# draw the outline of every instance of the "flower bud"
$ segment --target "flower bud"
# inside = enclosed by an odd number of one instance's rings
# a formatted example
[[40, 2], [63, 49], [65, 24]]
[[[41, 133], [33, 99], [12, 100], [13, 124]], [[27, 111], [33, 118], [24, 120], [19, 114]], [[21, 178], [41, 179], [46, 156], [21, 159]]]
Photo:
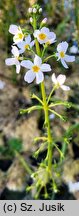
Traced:
[[31, 16], [30, 18], [30, 23], [34, 22], [33, 21], [33, 18]]
[[42, 20], [42, 24], [46, 24], [47, 20], [47, 18], [45, 18]]
[[30, 13], [32, 13], [32, 8], [29, 8], [28, 11]]
[[42, 8], [40, 8], [39, 11], [40, 14], [42, 12]]
[[37, 11], [37, 9], [35, 8], [33, 8], [33, 13], [36, 13]]

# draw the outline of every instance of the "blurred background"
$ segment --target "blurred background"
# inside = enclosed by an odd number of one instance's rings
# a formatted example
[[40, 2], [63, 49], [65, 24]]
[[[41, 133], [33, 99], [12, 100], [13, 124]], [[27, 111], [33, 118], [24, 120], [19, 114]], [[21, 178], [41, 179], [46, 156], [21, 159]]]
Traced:
[[[37, 3], [44, 9], [41, 16], [41, 21], [44, 17], [48, 18], [47, 24], [51, 30], [55, 32], [57, 36], [57, 42], [55, 46], [49, 47], [48, 54], [52, 54], [56, 49], [55, 49], [58, 43], [65, 40], [69, 43], [68, 54], [76, 55], [76, 59], [75, 63], [69, 64], [69, 69], [65, 70], [62, 65], [58, 62], [50, 59], [49, 62], [53, 69], [51, 73], [55, 71], [57, 75], [61, 73], [65, 74], [67, 77], [67, 84], [72, 89], [68, 92], [56, 91], [54, 96], [57, 98], [63, 99], [73, 103], [73, 108], [64, 108], [60, 106], [56, 108], [56, 111], [67, 116], [67, 122], [62, 122], [54, 116], [50, 114], [51, 127], [53, 135], [60, 149], [63, 148], [63, 142], [65, 142], [65, 135], [68, 139], [68, 146], [66, 142], [65, 151], [65, 158], [61, 175], [59, 183], [59, 192], [56, 194], [55, 199], [79, 199], [79, 68], [78, 70], [79, 62], [79, 0], [37, 0], [39, 1], [31, 0], [0, 0], [0, 199], [4, 199], [8, 200], [13, 199], [32, 199], [32, 193], [26, 193], [26, 186], [31, 184], [31, 179], [26, 171], [25, 165], [23, 166], [25, 161], [35, 168], [36, 168], [41, 160], [45, 158], [46, 150], [44, 150], [39, 156], [37, 160], [33, 155], [34, 151], [39, 148], [40, 143], [34, 144], [33, 140], [37, 136], [42, 136], [44, 131], [43, 127], [44, 117], [42, 113], [36, 111], [30, 114], [20, 115], [18, 111], [22, 108], [27, 108], [36, 103], [36, 101], [30, 99], [30, 96], [33, 92], [41, 97], [40, 90], [39, 86], [34, 83], [30, 85], [24, 82], [23, 77], [24, 77], [23, 72], [17, 75], [14, 67], [7, 67], [5, 64], [5, 59], [11, 56], [12, 35], [8, 31], [10, 24], [15, 24], [25, 28], [26, 24], [28, 29], [32, 27], [29, 25], [28, 8]], [[45, 78], [45, 82], [47, 94], [49, 93], [52, 87], [51, 76], [46, 74]], [[59, 156], [58, 152], [54, 150], [53, 160], [58, 160]], [[52, 199], [52, 190], [51, 192], [50, 199]], [[20, 159], [20, 155], [22, 156], [22, 160]]]

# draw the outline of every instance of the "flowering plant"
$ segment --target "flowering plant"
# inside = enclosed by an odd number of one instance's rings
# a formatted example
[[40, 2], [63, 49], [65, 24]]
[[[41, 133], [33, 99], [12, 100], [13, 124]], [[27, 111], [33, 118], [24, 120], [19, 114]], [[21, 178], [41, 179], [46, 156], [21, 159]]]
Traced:
[[[39, 165], [39, 166], [36, 171], [33, 171], [29, 169], [27, 164], [27, 169], [33, 179], [33, 184], [27, 189], [31, 189], [36, 188], [35, 197], [36, 198], [38, 197], [41, 190], [43, 187], [45, 190], [44, 196], [46, 199], [48, 195], [47, 190], [47, 185], [50, 181], [54, 192], [57, 192], [57, 181], [59, 170], [58, 172], [57, 168], [59, 165], [61, 160], [65, 157], [63, 153], [58, 147], [53, 138], [51, 129], [50, 125], [50, 121], [49, 114], [52, 113], [62, 120], [64, 120], [64, 117], [55, 111], [53, 108], [59, 105], [63, 105], [67, 107], [71, 105], [66, 101], [59, 100], [56, 101], [52, 100], [52, 98], [53, 92], [60, 88], [65, 91], [71, 90], [70, 89], [70, 87], [63, 84], [66, 80], [66, 76], [62, 74], [60, 74], [56, 79], [56, 77], [55, 73], [52, 74], [52, 78], [53, 86], [51, 91], [49, 95], [47, 97], [46, 93], [44, 79], [44, 73], [48, 72], [50, 76], [50, 71], [52, 71], [51, 65], [46, 62], [51, 58], [55, 58], [58, 62], [60, 60], [63, 66], [64, 66], [67, 70], [68, 66], [65, 62], [71, 62], [75, 61], [75, 57], [67, 55], [66, 52], [68, 47], [68, 43], [65, 41], [62, 42], [57, 45], [57, 51], [51, 55], [47, 56], [47, 50], [49, 46], [53, 47], [55, 42], [57, 41], [56, 39], [56, 35], [55, 33], [51, 31], [46, 27], [47, 19], [48, 18], [43, 19], [39, 25], [38, 21], [42, 10], [39, 5], [34, 5], [33, 7], [28, 9], [29, 14], [31, 15], [30, 20], [30, 24], [31, 24], [33, 28], [33, 32], [32, 36], [26, 29], [21, 29], [21, 27], [16, 25], [10, 25], [9, 32], [14, 35], [13, 36], [13, 43], [11, 53], [12, 51], [12, 58], [9, 58], [5, 60], [6, 65], [10, 66], [15, 64], [16, 68], [16, 73], [19, 73], [21, 68], [22, 67], [26, 68], [26, 72], [24, 76], [24, 78], [25, 82], [30, 83], [32, 83], [35, 79], [36, 83], [36, 84], [40, 84], [42, 98], [40, 98], [36, 95], [34, 94], [32, 95], [32, 99], [36, 99], [38, 103], [38, 104], [27, 109], [21, 110], [20, 111], [21, 114], [28, 112], [29, 113], [35, 110], [42, 110], [44, 113], [44, 118], [45, 136], [35, 138], [35, 142], [38, 141], [42, 142], [42, 143], [39, 148], [35, 153], [35, 157], [38, 157], [39, 153], [45, 148], [47, 149], [47, 153], [46, 157]], [[58, 163], [58, 164], [52, 162], [53, 156], [53, 150], [54, 146], [57, 149], [60, 155], [60, 159]], [[25, 53], [26, 52], [31, 52], [33, 55], [33, 59], [26, 58]]]

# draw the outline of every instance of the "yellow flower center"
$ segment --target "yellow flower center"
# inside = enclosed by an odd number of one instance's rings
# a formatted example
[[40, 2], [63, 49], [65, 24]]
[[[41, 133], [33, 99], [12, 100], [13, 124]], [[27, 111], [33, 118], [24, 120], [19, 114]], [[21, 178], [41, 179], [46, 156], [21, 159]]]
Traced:
[[23, 34], [22, 33], [18, 33], [18, 38], [21, 39], [23, 38]]
[[25, 46], [25, 49], [29, 49], [29, 45], [27, 43]]
[[65, 57], [65, 54], [62, 50], [60, 53], [60, 57], [63, 58]]
[[41, 69], [36, 65], [35, 64], [32, 68], [33, 72], [37, 72], [36, 73]]
[[39, 39], [41, 40], [45, 40], [47, 36], [45, 35], [47, 34], [41, 33], [39, 35]]

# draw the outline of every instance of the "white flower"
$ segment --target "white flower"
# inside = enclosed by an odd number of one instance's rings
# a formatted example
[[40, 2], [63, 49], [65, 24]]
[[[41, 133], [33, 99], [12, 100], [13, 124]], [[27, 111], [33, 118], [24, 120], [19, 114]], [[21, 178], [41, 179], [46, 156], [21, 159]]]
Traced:
[[22, 32], [21, 28], [19, 26], [15, 25], [11, 24], [13, 25], [10, 25], [9, 32], [14, 35], [13, 40], [15, 44], [16, 42], [16, 44], [21, 41], [23, 41], [24, 35]]
[[30, 23], [33, 23], [33, 19], [34, 18], [30, 17]]
[[35, 8], [33, 8], [33, 13], [36, 13], [37, 11], [37, 9]]
[[77, 192], [75, 191], [79, 191], [79, 182], [70, 182], [72, 181], [68, 182], [69, 191], [72, 193]]
[[32, 8], [29, 8], [28, 11], [30, 13], [32, 13]]
[[74, 54], [78, 53], [78, 47], [74, 45], [70, 48], [70, 53], [74, 53]]
[[55, 118], [55, 113], [54, 115], [53, 113], [49, 115], [49, 119], [51, 120]]
[[26, 82], [31, 83], [35, 78], [36, 76], [36, 82], [37, 84], [41, 83], [44, 79], [43, 71], [44, 72], [52, 71], [51, 70], [51, 68], [49, 64], [42, 64], [42, 60], [39, 56], [35, 55], [34, 62], [33, 64], [30, 60], [24, 60], [21, 62], [21, 66], [25, 67], [25, 68], [29, 69], [26, 73], [24, 79]]
[[46, 24], [47, 20], [47, 18], [45, 18], [42, 20], [42, 24]]
[[66, 54], [67, 48], [68, 48], [68, 44], [65, 40], [65, 42], [62, 42], [58, 44], [57, 49], [58, 53], [56, 53], [56, 55], [58, 58], [59, 61], [60, 59], [62, 64], [65, 68], [69, 68], [68, 67], [66, 63], [67, 62], [71, 62], [75, 61], [75, 56], [70, 56]]
[[4, 88], [5, 84], [6, 83], [1, 80], [0, 81], [0, 90], [2, 90]]
[[70, 90], [70, 87], [65, 85], [63, 85], [66, 79], [66, 76], [61, 74], [56, 78], [55, 73], [53, 73], [52, 78], [53, 83], [57, 86], [58, 89], [59, 87], [65, 91]]
[[11, 58], [7, 58], [5, 61], [6, 65], [10, 66], [15, 65], [16, 65], [16, 73], [19, 73], [20, 72], [20, 68], [19, 55], [19, 51], [17, 47], [16, 46], [12, 46], [12, 50], [11, 51], [13, 55], [13, 57]]
[[40, 8], [39, 11], [40, 14], [42, 12], [42, 8]]
[[20, 48], [19, 52], [22, 53], [27, 49], [31, 48], [34, 44], [34, 41], [31, 42], [31, 36], [29, 34], [25, 39], [25, 41], [23, 41], [17, 44], [18, 48]]
[[51, 44], [53, 43], [57, 40], [55, 40], [56, 38], [56, 34], [54, 32], [50, 32], [48, 28], [44, 27], [39, 30], [35, 30], [34, 33], [34, 37], [37, 38], [37, 39], [41, 45], [42, 44], [46, 43]]

